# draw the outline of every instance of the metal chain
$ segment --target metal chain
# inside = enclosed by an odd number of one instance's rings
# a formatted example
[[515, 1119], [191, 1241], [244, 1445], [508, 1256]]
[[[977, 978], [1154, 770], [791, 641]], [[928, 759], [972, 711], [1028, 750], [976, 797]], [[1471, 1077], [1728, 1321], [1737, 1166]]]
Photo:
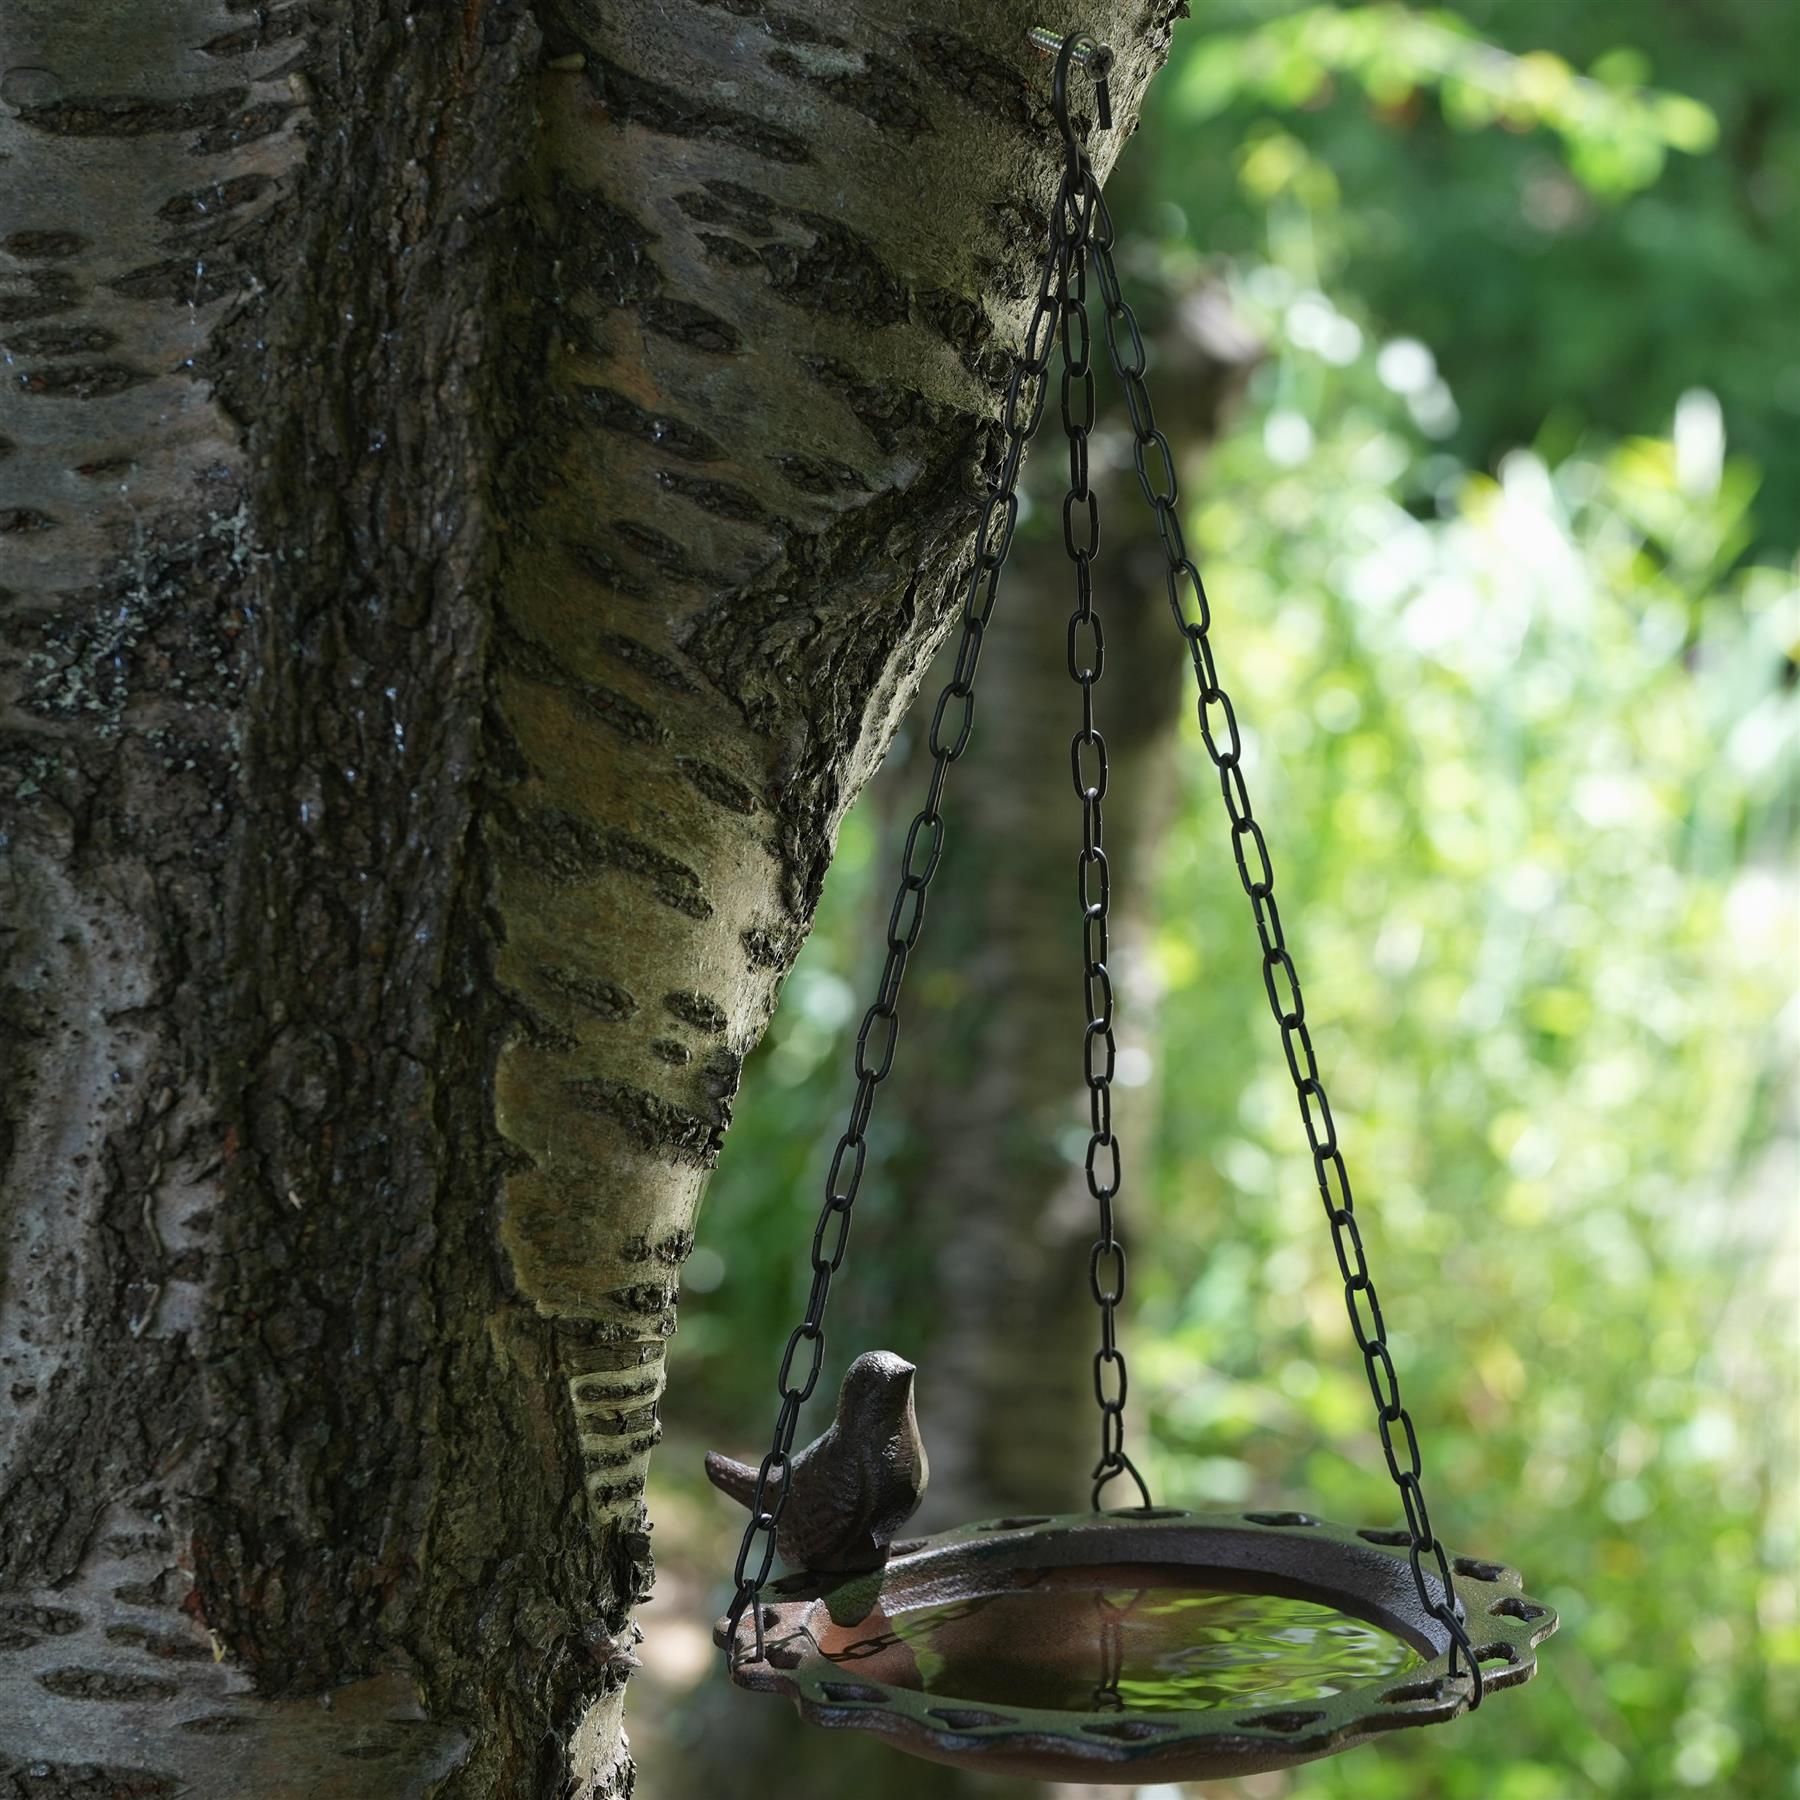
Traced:
[[[1198, 684], [1198, 713], [1204, 743], [1219, 776], [1237, 870], [1250, 905], [1262, 950], [1262, 974], [1269, 1007], [1279, 1029], [1333, 1242], [1353, 1333], [1365, 1364], [1386, 1465], [1400, 1496], [1407, 1529], [1411, 1572], [1420, 1603], [1451, 1637], [1450, 1674], [1456, 1675], [1458, 1654], [1466, 1660], [1472, 1683], [1472, 1708], [1481, 1704], [1484, 1679], [1457, 1601], [1447, 1554], [1433, 1529], [1422, 1486], [1422, 1460], [1415, 1426], [1403, 1402], [1375, 1288], [1366, 1260], [1347, 1170], [1314, 1051], [1295, 965], [1287, 946], [1274, 891], [1274, 873], [1264, 832], [1254, 816], [1242, 766], [1243, 743], [1232, 702], [1219, 680], [1210, 641], [1211, 613], [1201, 576], [1185, 545], [1177, 503], [1177, 480], [1169, 441], [1157, 425], [1145, 380], [1147, 355], [1135, 313], [1123, 296], [1112, 253], [1115, 234], [1108, 209], [1090, 172], [1088, 203], [1092, 258], [1105, 310], [1105, 335], [1110, 359], [1123, 388], [1133, 433], [1135, 469], [1165, 553], [1168, 600], [1187, 645]], [[1424, 1568], [1427, 1557], [1435, 1562], [1443, 1597], [1432, 1596]]]
[[[779, 1408], [769, 1450], [762, 1459], [733, 1573], [735, 1593], [724, 1627], [727, 1666], [735, 1667], [737, 1628], [747, 1610], [753, 1615], [756, 1662], [765, 1659], [764, 1620], [759, 1598], [774, 1563], [777, 1527], [790, 1495], [792, 1447], [801, 1408], [818, 1384], [825, 1349], [824, 1321], [831, 1284], [845, 1257], [852, 1214], [866, 1163], [868, 1126], [877, 1089], [891, 1071], [898, 1034], [898, 1001], [907, 964], [923, 927], [927, 890], [942, 857], [945, 834], [941, 805], [950, 769], [966, 750], [974, 724], [974, 679], [1018, 515], [1018, 482], [1025, 448], [1042, 419], [1067, 263], [1067, 223], [1075, 217], [1086, 230], [1078, 168], [1067, 167], [1059, 186], [1034, 310], [1005, 397], [1001, 424], [1008, 445], [975, 531], [975, 556], [962, 602], [962, 634], [952, 675], [937, 698], [927, 741], [934, 764], [925, 802], [910, 824], [887, 928], [887, 957], [875, 998], [865, 1013], [856, 1040], [854, 1067], [858, 1085], [826, 1178], [826, 1196], [812, 1237], [812, 1285], [802, 1321], [790, 1334], [778, 1373]], [[795, 1381], [795, 1363], [805, 1346], [805, 1372]]]
[[[1100, 1415], [1100, 1451], [1092, 1475], [1091, 1505], [1098, 1511], [1106, 1485], [1128, 1474], [1145, 1509], [1153, 1504], [1145, 1480], [1123, 1448], [1129, 1370], [1117, 1342], [1116, 1313], [1126, 1290], [1126, 1255], [1116, 1233], [1114, 1202], [1122, 1181], [1120, 1146], [1113, 1129], [1111, 1089], [1116, 1067], [1115, 996], [1109, 965], [1110, 870], [1103, 843], [1103, 804], [1108, 784], [1107, 749], [1096, 723], [1094, 691], [1104, 668], [1104, 636], [1100, 614], [1093, 604], [1092, 568], [1100, 538], [1098, 498], [1090, 483], [1089, 436], [1096, 415], [1087, 296], [1087, 263], [1093, 200], [1100, 190], [1068, 112], [1066, 69], [1081, 48], [1077, 38], [1060, 55], [1052, 103], [1065, 146], [1064, 187], [1071, 197], [1061, 228], [1069, 249], [1059, 334], [1062, 354], [1061, 415], [1069, 453], [1069, 481], [1062, 514], [1064, 548], [1074, 568], [1076, 600], [1067, 628], [1067, 668], [1081, 695], [1081, 724], [1070, 742], [1072, 784], [1082, 807], [1082, 847], [1077, 862], [1077, 895], [1082, 917], [1083, 1073], [1089, 1099], [1091, 1132], [1084, 1163], [1086, 1185], [1097, 1209], [1098, 1232], [1089, 1255], [1089, 1289], [1100, 1314], [1100, 1345], [1093, 1359], [1093, 1388]], [[1107, 60], [1092, 60], [1098, 86], [1104, 88]]]
[[[1060, 46], [1053, 103], [1066, 154], [1034, 311], [1006, 396], [1002, 424], [1009, 445], [978, 524], [955, 669], [934, 706], [928, 741], [934, 765], [925, 803], [910, 824], [888, 927], [886, 965], [855, 1042], [857, 1091], [831, 1164], [812, 1246], [813, 1281], [803, 1320], [787, 1340], [777, 1380], [780, 1405], [769, 1451], [762, 1460], [733, 1574], [736, 1592], [726, 1620], [726, 1661], [735, 1666], [737, 1626], [752, 1611], [757, 1661], [766, 1655], [760, 1594], [774, 1563], [776, 1530], [789, 1496], [792, 1446], [801, 1407], [817, 1386], [824, 1355], [824, 1319], [832, 1278], [842, 1264], [867, 1152], [866, 1131], [877, 1090], [891, 1070], [898, 1031], [898, 997], [945, 841], [941, 804], [950, 768], [966, 750], [973, 729], [975, 672], [1017, 519], [1019, 466], [1044, 411], [1053, 341], [1063, 347], [1062, 415], [1070, 452], [1070, 488], [1064, 504], [1064, 545], [1076, 567], [1077, 603], [1068, 628], [1068, 670], [1083, 692], [1082, 725], [1071, 742], [1071, 771], [1085, 821], [1077, 877], [1084, 932], [1085, 1064], [1092, 1128], [1085, 1170], [1101, 1223], [1090, 1259], [1090, 1288], [1102, 1314], [1102, 1343], [1093, 1368], [1103, 1427], [1093, 1504], [1109, 1480], [1128, 1472], [1148, 1507], [1149, 1491], [1122, 1448], [1126, 1374], [1113, 1319], [1125, 1288], [1125, 1257], [1115, 1235], [1112, 1204], [1121, 1175], [1109, 1093], [1114, 1070], [1113, 993], [1107, 972], [1109, 883], [1102, 838], [1107, 753], [1094, 719], [1092, 690], [1103, 669], [1103, 638], [1091, 591], [1091, 563], [1098, 548], [1098, 503], [1089, 485], [1087, 437], [1095, 415], [1085, 277], [1090, 253], [1104, 303], [1107, 352], [1124, 389], [1134, 440], [1134, 464], [1166, 555], [1168, 599], [1196, 671], [1201, 734], [1220, 778], [1236, 864], [1259, 935], [1265, 991], [1282, 1040], [1344, 1284], [1346, 1304], [1377, 1411], [1379, 1439], [1407, 1521], [1410, 1569], [1420, 1603], [1451, 1637], [1450, 1673], [1465, 1659], [1477, 1708], [1485, 1688], [1443, 1547], [1430, 1524], [1417, 1433], [1405, 1407], [1354, 1211], [1354, 1202], [1274, 895], [1273, 864], [1242, 773], [1242, 740], [1232, 703], [1218, 679], [1210, 642], [1211, 609], [1180, 525], [1173, 454], [1150, 405], [1143, 336], [1117, 279], [1110, 212], [1068, 118], [1068, 70], [1083, 64], [1095, 78], [1100, 122], [1109, 123], [1105, 49], [1078, 32]], [[803, 1344], [808, 1347], [806, 1374], [796, 1385], [793, 1366]], [[1442, 1597], [1433, 1598], [1424, 1568], [1435, 1561]], [[1076, 536], [1077, 508], [1086, 510], [1085, 531]], [[1115, 1368], [1118, 1390], [1108, 1394], [1107, 1370]]]

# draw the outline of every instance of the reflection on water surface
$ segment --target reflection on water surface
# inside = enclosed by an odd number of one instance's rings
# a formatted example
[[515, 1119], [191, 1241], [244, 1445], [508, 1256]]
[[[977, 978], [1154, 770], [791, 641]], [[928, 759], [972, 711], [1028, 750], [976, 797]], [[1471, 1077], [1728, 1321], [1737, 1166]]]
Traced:
[[[1096, 1585], [1069, 1571], [1041, 1586], [920, 1607], [880, 1619], [882, 1678], [965, 1701], [1071, 1711], [1118, 1710], [1153, 1712], [1270, 1705], [1314, 1700], [1418, 1667], [1423, 1660], [1412, 1647], [1381, 1628], [1306, 1599], [1193, 1587]], [[863, 1660], [876, 1642], [851, 1632], [831, 1652], [848, 1663]]]

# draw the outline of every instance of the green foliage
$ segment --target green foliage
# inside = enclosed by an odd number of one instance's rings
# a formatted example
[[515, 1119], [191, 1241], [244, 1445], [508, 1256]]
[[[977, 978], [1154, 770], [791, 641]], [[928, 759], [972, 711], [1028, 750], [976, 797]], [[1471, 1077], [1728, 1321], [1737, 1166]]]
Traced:
[[1402, 115], [1430, 91], [1453, 130], [1478, 130], [1497, 125], [1521, 132], [1543, 127], [1557, 133], [1575, 175], [1598, 194], [1619, 195], [1645, 187], [1661, 173], [1667, 150], [1704, 152], [1717, 141], [1717, 121], [1708, 107], [1682, 94], [1645, 92], [1641, 56], [1617, 50], [1599, 59], [1591, 75], [1580, 75], [1563, 57], [1542, 49], [1515, 56], [1478, 36], [1453, 13], [1382, 5], [1344, 8], [1322, 5], [1282, 14], [1246, 31], [1204, 37], [1184, 59], [1171, 89], [1173, 103], [1196, 118], [1211, 118], [1252, 100], [1282, 110], [1310, 107], [1326, 96], [1334, 77], [1349, 77], [1383, 113]]
[[[1444, 1533], [1465, 1549], [1514, 1559], [1566, 1615], [1538, 1691], [1471, 1724], [1455, 1755], [1410, 1744], [1296, 1777], [1292, 1792], [1359, 1796], [1780, 1793], [1796, 1719], [1775, 1710], [1776, 1662], [1792, 1655], [1791, 1473], [1797, 1463], [1790, 1356], [1794, 1161], [1791, 1138], [1769, 1147], [1781, 1100], [1778, 1024], [1795, 972], [1784, 797], [1797, 713], [1783, 678], [1800, 628], [1800, 588], [1773, 568], [1721, 573], [1741, 536], [1750, 472], [1708, 455], [1711, 414], [1695, 402], [1674, 439], [1641, 439], [1555, 469], [1517, 452], [1489, 479], [1435, 460], [1376, 371], [1411, 366], [1379, 351], [1336, 368], [1281, 329], [1295, 303], [1264, 270], [1265, 325], [1276, 337], [1259, 420], [1218, 455], [1196, 516], [1214, 596], [1221, 671], [1253, 733], [1250, 781], [1271, 823], [1279, 889]], [[1159, 1491], [1228, 1504], [1253, 1495], [1384, 1522], [1391, 1509], [1329, 1247], [1210, 773], [1192, 730], [1192, 811], [1167, 848], [1161, 943], [1165, 1109], [1156, 1194], [1157, 1255], [1136, 1258], [1154, 1349], [1136, 1362], [1156, 1416]]]
[[[1186, 30], [1135, 160], [1138, 204], [1117, 200], [1129, 276], [1179, 289], [1204, 259], [1269, 347], [1246, 413], [1189, 490], [1225, 678], [1246, 727], [1256, 797], [1441, 1530], [1456, 1549], [1513, 1560], [1564, 1616], [1537, 1686], [1448, 1733], [1310, 1767], [1254, 1793], [1415, 1800], [1794, 1795], [1800, 1652], [1796, 1589], [1794, 764], [1800, 593], [1792, 562], [1800, 476], [1792, 338], [1799, 59], [1775, 55], [1753, 0], [1690, 9], [1484, 0], [1459, 14], [1226, 0]], [[1187, 799], [1161, 859], [1159, 1125], [1152, 1175], [1134, 1189], [1134, 1388], [1158, 1492], [1199, 1504], [1285, 1500], [1376, 1523], [1393, 1507], [1209, 766], [1189, 721]], [[759, 1055], [710, 1201], [677, 1360], [720, 1417], [762, 1416], [773, 1354], [797, 1309], [818, 1180], [844, 1101], [853, 997], [864, 985], [875, 825], [853, 815], [817, 927]], [[930, 1296], [904, 1254], [904, 1144], [876, 1139], [850, 1280]]]
[[1800, 313], [1800, 63], [1793, 20], [1778, 21], [1762, 0], [1655, 9], [1627, 0], [1554, 8], [1529, 0], [1474, 0], [1455, 15], [1385, 6], [1298, 6], [1279, 0], [1219, 0], [1179, 39], [1176, 58], [1157, 88], [1136, 174], [1160, 203], [1151, 220], [1211, 255], [1309, 257], [1314, 280], [1435, 350], [1461, 410], [1448, 442], [1463, 460], [1486, 467], [1504, 447], [1543, 439], [1553, 459], [1586, 427], [1615, 435], [1657, 428], [1686, 389], [1703, 386], [1721, 397], [1731, 437], [1765, 473], [1767, 542], [1783, 548], [1800, 507], [1800, 372], [1790, 321]]

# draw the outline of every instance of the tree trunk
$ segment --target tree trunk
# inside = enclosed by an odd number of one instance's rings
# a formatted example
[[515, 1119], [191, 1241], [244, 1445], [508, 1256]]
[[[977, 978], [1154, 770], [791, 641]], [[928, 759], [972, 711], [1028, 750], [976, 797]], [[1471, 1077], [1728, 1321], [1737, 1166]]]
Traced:
[[[410, 13], [369, 0], [174, 0], [152, 7], [11, 0], [0, 23], [1, 597], [5, 664], [4, 1268], [0, 1317], [0, 1782], [36, 1795], [589, 1797], [629, 1791], [621, 1660], [651, 1568], [641, 1497], [681, 1262], [738, 1077], [811, 916], [836, 831], [949, 621], [1057, 163], [1023, 4], [839, 7], [482, 2]], [[1086, 20], [1121, 52], [1103, 166], [1128, 128], [1179, 3], [1102, 3]]]

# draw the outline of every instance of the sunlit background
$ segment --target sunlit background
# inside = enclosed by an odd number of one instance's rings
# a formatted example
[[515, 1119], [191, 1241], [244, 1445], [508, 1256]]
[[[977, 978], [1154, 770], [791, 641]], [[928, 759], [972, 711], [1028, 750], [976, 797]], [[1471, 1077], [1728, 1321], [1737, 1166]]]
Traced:
[[[1180, 454], [1187, 524], [1213, 595], [1219, 665], [1246, 728], [1248, 766], [1442, 1535], [1454, 1548], [1509, 1560], [1563, 1616], [1536, 1684], [1451, 1727], [1210, 1792], [1387, 1800], [1796, 1795], [1796, 1315], [1800, 1308], [1794, 776], [1800, 476], [1800, 29], [1785, 6], [1488, 0], [1455, 13], [1230, 0], [1195, 8], [1112, 188], [1125, 278], [1142, 297], [1161, 418]], [[832, 1361], [883, 1343], [921, 1361], [920, 1416], [944, 1489], [934, 1506], [1077, 1506], [1093, 1448], [1074, 863], [1080, 821], [1064, 753], [1077, 702], [1061, 663], [1069, 578], [1053, 533], [1058, 445], [1045, 442], [972, 750], [952, 785], [949, 858], [903, 1007], [907, 1022], [833, 1316]], [[1201, 1507], [1283, 1503], [1370, 1525], [1396, 1516], [1218, 801], [1134, 491], [1112, 482], [1099, 592], [1112, 656], [1098, 695], [1123, 834], [1117, 856], [1133, 1448], [1160, 1499]], [[771, 1423], [776, 1356], [804, 1302], [811, 1221], [849, 1090], [850, 1037], [876, 973], [899, 832], [922, 784], [914, 726], [847, 824], [820, 918], [746, 1081], [688, 1274], [651, 1504], [660, 1574], [630, 1720], [646, 1797], [1017, 1794], [789, 1722], [782, 1707], [725, 1689], [710, 1646], [742, 1517], [697, 1479], [703, 1447], [758, 1456]], [[1130, 473], [1122, 418], [1095, 453]]]

